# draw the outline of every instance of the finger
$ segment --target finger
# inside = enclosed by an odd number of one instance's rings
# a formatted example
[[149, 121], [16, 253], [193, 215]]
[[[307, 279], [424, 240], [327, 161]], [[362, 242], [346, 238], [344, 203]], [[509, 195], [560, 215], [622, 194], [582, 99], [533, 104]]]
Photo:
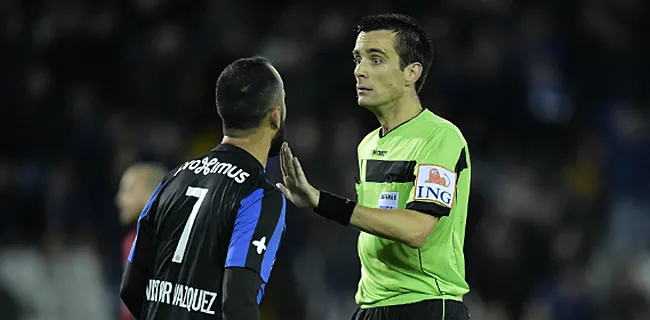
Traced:
[[288, 197], [289, 190], [281, 183], [277, 183], [276, 186], [285, 196], [286, 197]]
[[287, 164], [286, 147], [286, 143], [283, 143], [283, 145], [281, 147], [280, 157], [281, 171], [284, 179], [287, 180], [285, 179], [289, 176], [289, 172], [287, 169]]
[[286, 168], [285, 160], [283, 155], [281, 151], [280, 158], [280, 167], [283, 178], [284, 179], [286, 179], [287, 175]]
[[288, 157], [289, 160], [292, 160], [294, 157], [290, 148], [288, 145], [289, 144], [285, 142], [286, 150]]
[[285, 150], [284, 148], [285, 154], [285, 161], [286, 167], [285, 169], [287, 173], [288, 177], [289, 177], [295, 181], [296, 179], [295, 171], [293, 163], [293, 156], [291, 153], [290, 149], [286, 143], [285, 145]]
[[287, 144], [287, 152], [289, 156], [288, 161], [290, 164], [290, 169], [289, 173], [298, 181], [299, 177], [299, 174], [298, 169], [296, 165], [296, 160], [297, 158], [292, 154], [291, 149], [290, 149]]
[[285, 168], [285, 172], [288, 164], [288, 158], [286, 148], [286, 143], [282, 143], [284, 144], [281, 147], [281, 161]]
[[297, 157], [296, 156], [293, 160], [293, 165], [295, 169], [295, 172], [296, 178], [301, 184], [303, 183], [307, 183], [306, 175], [305, 175], [300, 163]]
[[283, 143], [280, 148], [280, 153], [281, 159], [284, 159], [286, 154], [286, 143]]

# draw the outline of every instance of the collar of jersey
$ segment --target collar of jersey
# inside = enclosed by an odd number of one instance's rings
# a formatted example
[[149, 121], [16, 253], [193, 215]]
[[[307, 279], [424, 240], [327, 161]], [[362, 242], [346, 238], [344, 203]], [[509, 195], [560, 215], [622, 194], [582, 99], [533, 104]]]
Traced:
[[238, 153], [242, 154], [243, 157], [252, 164], [260, 167], [265, 172], [266, 172], [266, 168], [264, 168], [260, 162], [252, 155], [247, 151], [237, 146], [231, 144], [225, 143], [219, 143], [214, 149], [213, 147], [213, 151], [235, 152]]
[[422, 109], [418, 114], [411, 118], [401, 123], [394, 128], [389, 131], [384, 135], [382, 135], [382, 132], [381, 127], [378, 133], [379, 137], [379, 139], [385, 138], [387, 136], [391, 133], [404, 126], [408, 123], [417, 118], [424, 113], [425, 110], [429, 110], [425, 108], [422, 108]]

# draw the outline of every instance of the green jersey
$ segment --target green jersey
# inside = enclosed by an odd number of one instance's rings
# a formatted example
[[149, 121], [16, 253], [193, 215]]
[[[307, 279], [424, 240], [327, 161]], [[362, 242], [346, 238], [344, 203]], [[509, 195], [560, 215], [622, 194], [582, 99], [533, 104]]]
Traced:
[[425, 109], [418, 116], [394, 129], [382, 138], [380, 128], [367, 135], [358, 146], [358, 156], [360, 175], [357, 187], [358, 204], [368, 207], [388, 209], [405, 208], [435, 215], [441, 217], [421, 249], [414, 249], [400, 242], [385, 239], [363, 232], [359, 235], [358, 252], [361, 263], [361, 278], [355, 300], [363, 308], [406, 304], [431, 299], [451, 299], [461, 301], [464, 294], [469, 293], [469, 287], [465, 279], [465, 264], [463, 251], [470, 186], [471, 166], [467, 144], [459, 129], [451, 123]]

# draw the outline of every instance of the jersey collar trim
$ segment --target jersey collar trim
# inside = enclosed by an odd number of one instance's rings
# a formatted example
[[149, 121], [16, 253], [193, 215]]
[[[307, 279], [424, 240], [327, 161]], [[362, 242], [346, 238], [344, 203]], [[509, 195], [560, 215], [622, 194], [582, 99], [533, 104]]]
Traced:
[[212, 149], [212, 151], [236, 152], [238, 152], [242, 154], [244, 158], [252, 164], [259, 167], [265, 172], [266, 170], [258, 160], [252, 155], [247, 151], [237, 146], [231, 144], [225, 143], [221, 143]]
[[425, 110], [428, 110], [426, 108], [422, 108], [422, 109], [418, 114], [411, 118], [401, 123], [394, 128], [389, 131], [384, 135], [382, 132], [381, 127], [378, 133], [379, 137], [379, 139], [381, 139], [385, 137], [392, 132], [408, 123], [417, 118], [422, 114], [423, 114]]

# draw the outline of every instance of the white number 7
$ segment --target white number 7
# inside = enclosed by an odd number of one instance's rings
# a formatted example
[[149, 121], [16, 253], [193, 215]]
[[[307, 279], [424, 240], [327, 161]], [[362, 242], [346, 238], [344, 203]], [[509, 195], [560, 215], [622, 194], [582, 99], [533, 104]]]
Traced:
[[197, 197], [198, 199], [194, 205], [185, 225], [172, 259], [172, 262], [178, 263], [182, 263], [187, 246], [188, 240], [191, 233], [196, 216], [207, 193], [209, 189], [189, 186], [186, 192], [186, 196], [193, 197]]

